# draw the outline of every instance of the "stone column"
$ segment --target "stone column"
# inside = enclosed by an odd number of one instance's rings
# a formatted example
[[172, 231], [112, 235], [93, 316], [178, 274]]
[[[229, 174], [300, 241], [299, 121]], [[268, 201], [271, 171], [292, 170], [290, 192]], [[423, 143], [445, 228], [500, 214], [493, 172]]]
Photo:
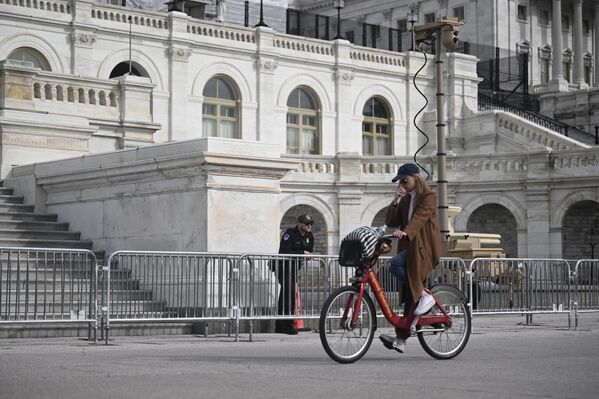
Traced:
[[341, 153], [337, 155], [339, 170], [339, 179], [336, 185], [337, 190], [337, 194], [339, 222], [338, 230], [340, 239], [360, 225], [362, 210], [362, 205], [364, 189], [364, 185], [360, 184], [361, 170], [361, 156], [357, 153]]
[[583, 61], [584, 63], [583, 50], [582, 13], [582, 6], [583, 0], [574, 0], [574, 23], [573, 36], [574, 58], [574, 77], [573, 82], [580, 88], [586, 88], [588, 86], [584, 80], [584, 68]]
[[89, 0], [73, 1], [73, 20], [71, 26], [71, 30], [69, 38], [71, 43], [71, 73], [75, 75], [90, 76], [95, 76], [95, 71], [92, 66], [94, 65], [93, 58], [93, 46], [96, 40], [96, 30], [91, 28], [95, 23], [91, 18], [91, 13], [94, 1]]
[[273, 143], [279, 142], [278, 132], [272, 127], [277, 124], [274, 121], [273, 108], [275, 104], [274, 85], [274, 72], [278, 66], [277, 55], [274, 50], [273, 45], [274, 30], [269, 27], [256, 27], [257, 57], [257, 85], [258, 89], [257, 96], [257, 101], [258, 107], [256, 135], [253, 139], [259, 141]]
[[552, 46], [553, 50], [552, 71], [552, 78], [549, 84], [548, 91], [568, 91], [568, 82], [563, 78], [562, 65], [562, 31], [561, 16], [562, 18], [561, 9], [561, 0], [553, 0], [552, 25]]
[[551, 217], [550, 206], [550, 200], [551, 188], [549, 167], [551, 154], [549, 150], [535, 152], [530, 152], [528, 160], [527, 180], [523, 187], [526, 198], [527, 232], [527, 244], [526, 255], [519, 252], [519, 256], [530, 257], [544, 258], [555, 256], [554, 249], [549, 247], [550, 239], [550, 231], [549, 226]]
[[[188, 45], [186, 28], [189, 16], [181, 12], [169, 11], [170, 35], [168, 49], [167, 48], [169, 70], [168, 73], [168, 89], [170, 93], [169, 101], [168, 136], [168, 141], [183, 140], [193, 137], [192, 131], [190, 132], [187, 118], [175, 117], [177, 115], [185, 115], [189, 113], [187, 100], [188, 86], [187, 76], [190, 76], [188, 70], [189, 57], [191, 56], [191, 50]], [[201, 108], [199, 111], [194, 109], [192, 112], [201, 112]]]
[[596, 1], [594, 11], [594, 86], [599, 88], [599, 2]]
[[[335, 104], [335, 110], [336, 114], [335, 123], [335, 154], [344, 153], [357, 152], [361, 151], [362, 145], [362, 133], [361, 118], [354, 120], [353, 109], [353, 104], [352, 100], [354, 99], [352, 83], [355, 76], [353, 70], [354, 70], [350, 56], [351, 46], [350, 42], [342, 39], [335, 39], [335, 45], [336, 49], [335, 54], [335, 95], [336, 99]], [[360, 134], [350, 135], [345, 134], [347, 131], [360, 132]]]

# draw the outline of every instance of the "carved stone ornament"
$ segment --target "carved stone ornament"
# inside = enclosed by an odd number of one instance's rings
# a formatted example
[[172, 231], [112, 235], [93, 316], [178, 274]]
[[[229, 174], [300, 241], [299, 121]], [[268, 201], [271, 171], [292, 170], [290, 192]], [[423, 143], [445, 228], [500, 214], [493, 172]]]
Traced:
[[340, 83], [342, 83], [349, 84], [354, 78], [355, 77], [353, 73], [349, 71], [336, 71], [334, 75], [335, 75], [335, 80]]
[[174, 47], [168, 49], [168, 53], [169, 57], [170, 58], [174, 60], [187, 62], [192, 53], [190, 49], [186, 48]]
[[263, 59], [258, 59], [257, 61], [259, 68], [261, 72], [267, 72], [271, 73], [275, 71], [278, 66], [278, 62], [274, 61], [275, 60]]
[[386, 19], [390, 19], [392, 16], [393, 10], [394, 9], [391, 8], [383, 10], [383, 17]]
[[439, 6], [440, 8], [444, 8], [447, 7], [447, 0], [438, 0]]
[[82, 33], [72, 32], [70, 38], [73, 44], [77, 46], [86, 47], [91, 48], [94, 43], [96, 40], [96, 34], [92, 33]]

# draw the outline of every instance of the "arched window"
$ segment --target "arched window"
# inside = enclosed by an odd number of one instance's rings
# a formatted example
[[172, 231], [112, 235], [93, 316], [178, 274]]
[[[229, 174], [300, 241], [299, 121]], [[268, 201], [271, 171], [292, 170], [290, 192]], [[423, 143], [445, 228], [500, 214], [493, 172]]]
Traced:
[[7, 58], [12, 60], [32, 62], [35, 68], [41, 69], [45, 71], [50, 71], [51, 69], [49, 63], [45, 57], [38, 51], [32, 48], [27, 47], [23, 47], [15, 50], [10, 53]]
[[286, 152], [290, 154], [320, 154], [319, 112], [316, 99], [309, 89], [300, 87], [293, 90], [288, 98], [287, 104], [288, 108], [287, 115], [287, 148]]
[[363, 155], [391, 155], [392, 141], [391, 127], [392, 123], [389, 108], [384, 100], [378, 97], [372, 97], [366, 103], [363, 109], [363, 115], [364, 117], [362, 131], [362, 149]]
[[138, 63], [132, 60], [130, 67], [129, 62], [121, 62], [114, 67], [111, 72], [109, 76], [110, 79], [128, 74], [130, 69], [131, 71], [130, 75], [144, 77], [149, 77], [149, 75], [145, 69]]
[[209, 80], [203, 90], [204, 101], [203, 106], [203, 131], [205, 137], [240, 138], [239, 130], [239, 96], [234, 86], [226, 78], [217, 76]]

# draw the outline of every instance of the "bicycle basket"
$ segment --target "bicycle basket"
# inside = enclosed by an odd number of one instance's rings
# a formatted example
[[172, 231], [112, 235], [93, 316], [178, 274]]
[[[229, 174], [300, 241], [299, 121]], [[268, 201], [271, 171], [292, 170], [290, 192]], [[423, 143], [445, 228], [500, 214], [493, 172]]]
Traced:
[[361, 241], [357, 240], [343, 240], [340, 247], [339, 256], [339, 263], [341, 266], [352, 267], [356, 267], [364, 264], [362, 256], [363, 250]]
[[364, 266], [374, 254], [379, 239], [384, 232], [370, 227], [363, 226], [356, 229], [351, 232], [342, 240], [339, 255], [339, 263], [341, 266], [352, 267]]

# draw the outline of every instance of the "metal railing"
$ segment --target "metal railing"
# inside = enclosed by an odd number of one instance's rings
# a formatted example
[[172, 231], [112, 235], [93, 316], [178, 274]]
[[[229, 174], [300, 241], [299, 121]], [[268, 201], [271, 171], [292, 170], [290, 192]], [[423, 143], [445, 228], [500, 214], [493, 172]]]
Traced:
[[37, 324], [56, 324], [73, 323], [88, 325], [88, 339], [96, 340], [97, 322], [97, 262], [94, 253], [88, 250], [43, 248], [22, 248], [2, 247], [0, 251], [0, 324], [16, 324], [20, 325]]
[[572, 275], [570, 266], [567, 261], [560, 259], [487, 258], [473, 259], [470, 265], [472, 280], [472, 298], [471, 305], [474, 314], [525, 314], [527, 324], [531, 322], [533, 314], [550, 313], [561, 313], [568, 314], [568, 323], [571, 327], [571, 314], [573, 310], [573, 302]]
[[595, 259], [583, 259], [576, 262], [573, 275], [575, 296], [573, 297], [575, 316], [575, 327], [577, 330], [578, 324], [578, 313], [595, 312], [599, 312], [599, 260]]
[[[106, 266], [99, 268], [94, 254], [87, 250], [35, 248], [0, 248], [0, 324], [57, 323], [79, 323], [88, 325], [90, 338], [96, 339], [97, 325], [101, 327], [102, 338], [108, 342], [111, 325], [131, 323], [223, 321], [238, 340], [241, 321], [249, 324], [250, 340], [255, 321], [289, 319], [318, 320], [324, 300], [337, 288], [348, 284], [355, 269], [339, 266], [337, 256], [319, 255], [238, 254], [190, 252], [118, 251], [111, 255]], [[467, 262], [459, 258], [442, 258], [440, 263], [430, 274], [426, 284], [430, 286], [439, 283], [455, 285], [468, 299], [473, 315], [522, 314], [529, 323], [534, 314], [550, 313], [567, 314], [569, 327], [574, 316], [577, 329], [579, 312], [599, 312], [599, 260], [581, 260], [574, 263], [562, 259], [480, 258]], [[398, 282], [389, 272], [389, 257], [380, 257], [377, 266], [379, 278], [390, 304], [397, 313], [401, 312]], [[301, 300], [301, 310], [294, 304], [298, 295]], [[384, 325], [383, 313], [378, 309], [378, 315]]]
[[232, 321], [234, 314], [239, 287], [236, 283], [239, 270], [236, 265], [236, 259], [240, 255], [194, 252], [122, 251], [116, 251], [110, 257], [104, 271], [101, 320], [102, 338], [108, 342], [111, 323], [134, 323], [156, 321]]

